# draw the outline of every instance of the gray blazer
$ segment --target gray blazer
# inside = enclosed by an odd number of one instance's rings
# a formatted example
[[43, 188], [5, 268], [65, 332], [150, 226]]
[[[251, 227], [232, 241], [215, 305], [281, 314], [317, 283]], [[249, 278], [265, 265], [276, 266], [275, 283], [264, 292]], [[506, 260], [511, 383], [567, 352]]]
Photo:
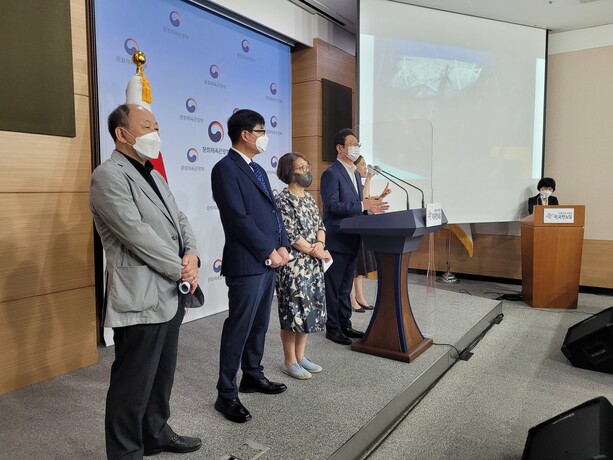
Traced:
[[[198, 255], [194, 236], [186, 216], [180, 211], [166, 182], [156, 170], [151, 173], [164, 199], [166, 206], [136, 168], [119, 151], [114, 151], [110, 159], [98, 166], [92, 174], [90, 192], [90, 208], [105, 251], [107, 280], [105, 327], [119, 327], [137, 324], [160, 323], [168, 321], [176, 314], [179, 302], [178, 283], [182, 266], [180, 253]], [[199, 287], [193, 295], [188, 294], [186, 307], [199, 307], [205, 302], [202, 292]]]

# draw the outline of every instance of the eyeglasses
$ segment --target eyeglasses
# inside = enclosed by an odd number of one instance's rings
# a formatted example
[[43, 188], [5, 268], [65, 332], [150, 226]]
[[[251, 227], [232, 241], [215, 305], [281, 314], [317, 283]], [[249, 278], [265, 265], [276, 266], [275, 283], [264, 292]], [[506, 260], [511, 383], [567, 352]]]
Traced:
[[311, 171], [312, 166], [309, 164], [304, 164], [300, 166], [295, 168], [294, 167], [294, 171], [299, 170], [303, 172], [304, 173]]
[[264, 129], [253, 129], [249, 132], [254, 132], [264, 134], [266, 133], [266, 130]]
[[345, 144], [345, 147], [349, 148], [350, 147], [359, 147], [357, 148], [361, 147], [361, 144], [359, 143], [357, 144]]

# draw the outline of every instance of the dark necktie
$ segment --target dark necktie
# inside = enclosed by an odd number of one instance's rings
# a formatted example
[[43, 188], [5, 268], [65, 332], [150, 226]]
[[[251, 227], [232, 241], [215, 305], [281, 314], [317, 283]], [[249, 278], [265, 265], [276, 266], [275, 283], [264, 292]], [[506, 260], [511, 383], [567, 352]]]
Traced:
[[[252, 161], [248, 164], [252, 169], [258, 181], [262, 186], [264, 190], [268, 197], [272, 200], [271, 192], [269, 190], [261, 170], [256, 163]], [[282, 226], [280, 217], [278, 211], [275, 210], [274, 214], [276, 218], [279, 235], [281, 234], [281, 230]]]

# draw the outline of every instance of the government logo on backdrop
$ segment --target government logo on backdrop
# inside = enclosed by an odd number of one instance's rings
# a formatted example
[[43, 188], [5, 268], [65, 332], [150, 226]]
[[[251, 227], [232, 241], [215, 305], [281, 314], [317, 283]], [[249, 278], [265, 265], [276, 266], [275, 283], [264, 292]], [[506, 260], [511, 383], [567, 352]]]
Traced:
[[214, 121], [209, 124], [208, 133], [210, 140], [216, 143], [221, 142], [224, 138], [224, 129], [221, 123], [217, 121]]

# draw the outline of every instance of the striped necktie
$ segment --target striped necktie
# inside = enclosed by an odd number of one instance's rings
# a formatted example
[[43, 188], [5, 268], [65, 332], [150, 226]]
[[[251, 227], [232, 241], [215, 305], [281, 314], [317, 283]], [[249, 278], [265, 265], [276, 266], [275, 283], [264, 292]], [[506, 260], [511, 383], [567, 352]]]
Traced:
[[[258, 181], [262, 186], [268, 197], [272, 199], [272, 197], [261, 170], [256, 163], [252, 161], [248, 164], [252, 169]], [[279, 213], [276, 209], [274, 213], [277, 221], [278, 232], [280, 236], [281, 233], [282, 224]]]

